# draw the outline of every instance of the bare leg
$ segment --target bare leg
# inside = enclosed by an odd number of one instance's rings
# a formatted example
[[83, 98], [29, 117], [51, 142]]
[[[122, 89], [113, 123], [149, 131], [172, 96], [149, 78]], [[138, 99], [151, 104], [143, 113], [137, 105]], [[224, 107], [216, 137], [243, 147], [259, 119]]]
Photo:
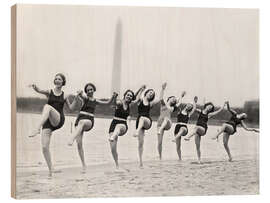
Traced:
[[187, 129], [185, 127], [181, 127], [177, 135], [176, 135], [174, 140], [172, 141], [175, 142], [176, 142], [177, 139], [181, 138], [181, 136], [183, 136], [187, 134]]
[[181, 155], [181, 136], [180, 136], [175, 140], [176, 144], [176, 149], [179, 159], [180, 162], [182, 160]]
[[134, 135], [132, 136], [137, 137], [138, 137], [138, 136], [141, 131], [144, 131], [144, 128], [148, 128], [150, 126], [151, 122], [148, 118], [142, 117], [140, 117], [137, 130], [136, 131]]
[[92, 126], [92, 122], [90, 120], [86, 120], [87, 119], [83, 120], [80, 120], [74, 132], [71, 136], [70, 141], [68, 143], [69, 146], [72, 146], [74, 141], [75, 141], [76, 138], [82, 134], [85, 129], [90, 129]]
[[197, 154], [198, 162], [200, 165], [201, 161], [201, 155], [200, 146], [201, 136], [200, 136], [197, 134], [195, 134], [195, 142]]
[[127, 130], [125, 125], [123, 124], [117, 124], [115, 128], [113, 133], [110, 134], [109, 141], [113, 142], [116, 138], [117, 139], [118, 136], [123, 134]]
[[164, 118], [164, 119], [161, 125], [158, 130], [158, 134], [163, 134], [164, 132], [165, 127], [170, 124], [169, 123], [169, 122], [168, 118]]
[[45, 104], [43, 108], [42, 114], [41, 115], [41, 119], [37, 127], [32, 133], [29, 137], [33, 137], [39, 134], [41, 128], [45, 123], [49, 118], [51, 124], [54, 126], [57, 126], [59, 124], [60, 120], [60, 116], [59, 112], [58, 112], [51, 106], [47, 104]]
[[164, 130], [161, 130], [160, 133], [157, 134], [158, 139], [158, 143], [157, 147], [159, 155], [159, 159], [161, 160], [162, 158], [162, 144], [163, 138]]
[[[117, 136], [113, 142], [110, 142], [111, 151], [114, 161], [115, 161], [116, 169], [119, 169], [118, 159], [117, 146], [118, 137]], [[111, 134], [110, 137], [112, 136]]]
[[140, 130], [139, 132], [138, 139], [138, 150], [139, 154], [140, 168], [143, 168], [143, 164], [142, 159], [143, 152], [144, 138], [144, 130]]
[[218, 140], [218, 137], [225, 131], [226, 127], [227, 126], [223, 124], [221, 128], [222, 129], [219, 129], [215, 136], [211, 139], [215, 140]]
[[185, 138], [184, 139], [185, 141], [189, 141], [191, 137], [192, 137], [197, 134], [197, 128], [195, 128], [191, 134]]
[[228, 133], [224, 133], [223, 137], [223, 141], [224, 147], [227, 153], [229, 158], [228, 161], [230, 161], [231, 163], [232, 159], [232, 158], [228, 144], [228, 143], [230, 136]]
[[52, 133], [50, 129], [43, 129], [42, 132], [41, 141], [42, 145], [42, 149], [43, 155], [47, 164], [49, 171], [49, 177], [52, 177], [52, 166], [50, 150], [49, 150], [51, 135]]
[[82, 173], [85, 173], [86, 171], [86, 167], [84, 155], [83, 142], [82, 143], [83, 137], [83, 132], [81, 132], [81, 134], [76, 137], [77, 147], [79, 155], [81, 160], [82, 166]]

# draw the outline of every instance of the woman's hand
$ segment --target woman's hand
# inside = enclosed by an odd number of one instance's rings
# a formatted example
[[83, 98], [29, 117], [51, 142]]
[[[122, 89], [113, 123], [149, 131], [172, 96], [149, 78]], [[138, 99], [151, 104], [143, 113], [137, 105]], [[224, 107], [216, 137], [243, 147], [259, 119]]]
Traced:
[[165, 90], [167, 85], [166, 81], [165, 83], [162, 84], [162, 89]]

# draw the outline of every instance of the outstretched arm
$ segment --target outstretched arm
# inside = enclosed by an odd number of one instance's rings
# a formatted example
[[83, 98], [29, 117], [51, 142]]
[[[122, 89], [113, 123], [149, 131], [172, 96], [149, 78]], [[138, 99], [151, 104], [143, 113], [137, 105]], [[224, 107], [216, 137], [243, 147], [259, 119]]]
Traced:
[[159, 99], [155, 100], [156, 101], [151, 102], [151, 107], [156, 104], [160, 102], [162, 99], [163, 101], [164, 94], [165, 88], [166, 90], [167, 83], [166, 82], [162, 84], [162, 87], [160, 93]]
[[71, 95], [68, 95], [65, 99], [67, 105], [69, 109], [73, 111], [75, 108], [77, 103], [78, 95], [76, 95], [72, 102], [73, 103], [70, 103], [69, 98]]
[[218, 110], [208, 114], [209, 119], [210, 118], [213, 117], [213, 116], [218, 114], [219, 113], [223, 110], [226, 103], [224, 103], [223, 107], [219, 108]]
[[48, 97], [49, 95], [49, 90], [42, 90], [39, 88], [34, 84], [31, 85], [32, 88], [34, 88], [32, 89], [38, 93], [42, 94]]
[[228, 111], [234, 115], [238, 114], [237, 113], [235, 110], [231, 109], [228, 101], [226, 102], [225, 102], [227, 106]]
[[259, 130], [254, 128], [248, 128], [242, 119], [241, 123], [242, 127], [247, 131], [251, 131], [258, 132], [259, 134]]
[[178, 109], [182, 103], [183, 98], [186, 94], [186, 93], [184, 90], [181, 94], [181, 96], [178, 100], [176, 106]]
[[133, 104], [138, 103], [141, 97], [143, 91], [145, 90], [146, 86], [144, 85], [140, 88], [139, 89], [135, 94], [135, 98], [134, 102], [133, 100], [131, 104]]
[[99, 104], [108, 104], [112, 103], [114, 99], [118, 96], [118, 94], [114, 92], [110, 99], [106, 101], [104, 101], [100, 99], [96, 99], [96, 102]]
[[189, 115], [189, 117], [194, 113], [197, 107], [197, 105], [198, 97], [196, 96], [195, 95], [193, 103], [193, 107]]

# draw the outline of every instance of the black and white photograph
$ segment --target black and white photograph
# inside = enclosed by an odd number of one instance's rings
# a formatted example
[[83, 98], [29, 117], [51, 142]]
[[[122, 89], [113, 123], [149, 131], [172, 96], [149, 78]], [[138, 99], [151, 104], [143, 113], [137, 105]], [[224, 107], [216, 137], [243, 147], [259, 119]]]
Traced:
[[202, 196], [211, 195], [259, 195], [259, 142], [260, 130], [259, 126], [260, 108], [259, 83], [259, 9], [221, 8], [142, 7], [122, 6], [58, 5], [17, 4], [12, 7], [12, 93], [14, 100], [12, 104], [12, 152], [12, 196], [19, 199], [85, 198], [96, 197]]

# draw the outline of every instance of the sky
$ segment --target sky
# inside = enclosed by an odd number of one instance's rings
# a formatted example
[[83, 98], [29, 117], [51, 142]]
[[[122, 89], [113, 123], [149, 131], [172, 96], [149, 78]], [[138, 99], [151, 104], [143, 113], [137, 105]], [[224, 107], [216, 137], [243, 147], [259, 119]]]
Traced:
[[[27, 86], [35, 82], [41, 89], [49, 89], [53, 87], [53, 80], [56, 73], [61, 72], [67, 77], [67, 83], [64, 88], [65, 94], [74, 94], [78, 90], [82, 89], [86, 83], [91, 82], [97, 86], [96, 98], [107, 98], [111, 96], [112, 90], [120, 89], [118, 93], [122, 94], [127, 89], [137, 90], [143, 84], [159, 93], [163, 82], [167, 82], [166, 96], [179, 96], [184, 89], [187, 93], [184, 101], [189, 103], [196, 94], [200, 103], [205, 99], [221, 106], [225, 100], [229, 100], [232, 106], [242, 106], [246, 100], [259, 99], [258, 10], [254, 9], [162, 8], [132, 7], [65, 6], [60, 5], [19, 5], [17, 13], [17, 95], [25, 97], [42, 97]], [[117, 28], [117, 24], [121, 24], [121, 29]]]

